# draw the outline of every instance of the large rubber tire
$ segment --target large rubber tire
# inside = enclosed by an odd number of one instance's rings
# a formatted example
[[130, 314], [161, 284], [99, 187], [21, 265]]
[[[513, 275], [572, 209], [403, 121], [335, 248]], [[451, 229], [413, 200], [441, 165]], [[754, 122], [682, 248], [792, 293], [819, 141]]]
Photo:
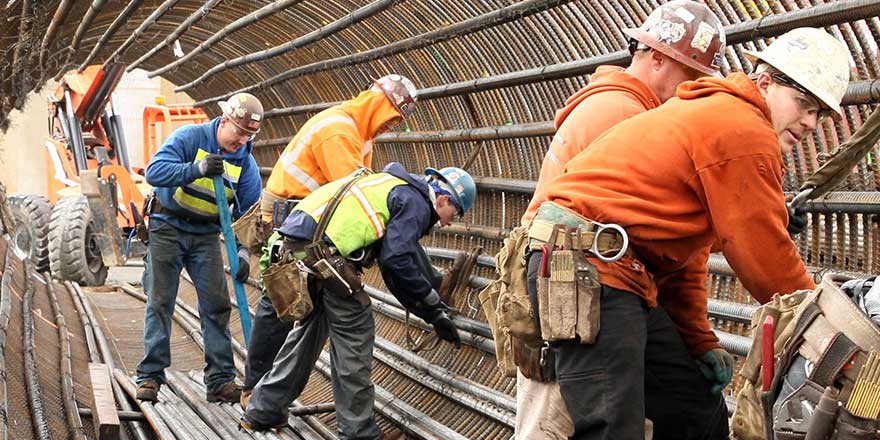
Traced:
[[12, 232], [14, 247], [29, 257], [38, 271], [47, 271], [49, 267], [49, 252], [48, 248], [50, 219], [52, 211], [52, 205], [45, 197], [34, 195], [15, 195], [8, 198], [9, 207], [16, 222], [15, 231]]
[[65, 198], [59, 201], [53, 210], [49, 230], [49, 257], [52, 275], [57, 279], [74, 281], [82, 285], [93, 286], [103, 285], [107, 277], [108, 269], [104, 264], [94, 232], [95, 228], [87, 198], [81, 196]]

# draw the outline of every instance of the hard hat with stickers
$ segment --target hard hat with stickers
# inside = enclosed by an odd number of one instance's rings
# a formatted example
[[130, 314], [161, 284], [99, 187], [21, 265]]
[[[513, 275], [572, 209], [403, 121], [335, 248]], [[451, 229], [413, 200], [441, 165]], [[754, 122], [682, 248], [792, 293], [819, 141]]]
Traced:
[[664, 4], [652, 12], [644, 23], [638, 28], [626, 29], [622, 31], [632, 39], [664, 54], [679, 62], [707, 75], [720, 76], [720, 70], [726, 43], [726, 39], [722, 24], [715, 14], [705, 5], [689, 0], [676, 0]]

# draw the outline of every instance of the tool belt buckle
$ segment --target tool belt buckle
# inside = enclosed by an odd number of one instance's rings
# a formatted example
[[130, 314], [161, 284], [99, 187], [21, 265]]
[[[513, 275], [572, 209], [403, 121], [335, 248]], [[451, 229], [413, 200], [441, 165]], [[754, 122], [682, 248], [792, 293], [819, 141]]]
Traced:
[[[615, 223], [604, 224], [596, 221], [592, 221], [596, 227], [593, 241], [589, 251], [603, 262], [610, 263], [620, 260], [627, 252], [629, 243], [627, 234], [623, 227]], [[607, 256], [600, 252], [599, 245], [601, 235], [607, 231], [612, 232], [616, 231], [621, 236], [622, 242], [621, 249], [616, 253], [610, 256]]]

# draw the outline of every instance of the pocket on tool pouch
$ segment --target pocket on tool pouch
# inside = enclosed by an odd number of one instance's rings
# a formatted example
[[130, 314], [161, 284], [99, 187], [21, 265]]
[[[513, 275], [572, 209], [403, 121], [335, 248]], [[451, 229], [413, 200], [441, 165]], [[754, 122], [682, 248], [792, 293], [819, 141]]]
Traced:
[[262, 274], [262, 280], [268, 296], [274, 307], [280, 320], [290, 322], [304, 319], [313, 310], [313, 304], [308, 289], [307, 273], [301, 270], [296, 259], [292, 258], [269, 266]]

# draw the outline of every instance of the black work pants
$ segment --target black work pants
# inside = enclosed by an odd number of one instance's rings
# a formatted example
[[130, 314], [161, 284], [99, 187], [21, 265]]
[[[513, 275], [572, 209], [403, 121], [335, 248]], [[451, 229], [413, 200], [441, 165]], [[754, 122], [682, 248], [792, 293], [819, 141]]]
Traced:
[[[551, 343], [555, 357], [556, 374], [564, 401], [573, 421], [575, 432], [570, 439], [636, 440], [644, 438], [644, 418], [650, 418], [654, 424], [654, 440], [728, 439], [727, 409], [721, 394], [711, 394], [709, 383], [701, 374], [695, 361], [690, 355], [673, 322], [661, 307], [647, 308], [643, 299], [634, 294], [602, 285], [600, 310], [600, 330], [595, 344], [586, 345], [574, 340]], [[540, 253], [534, 253], [529, 260], [529, 294], [536, 297], [535, 278], [540, 261]]]
[[245, 377], [243, 389], [248, 390], [253, 389], [262, 377], [271, 370], [275, 357], [286, 339], [287, 335], [294, 328], [294, 322], [283, 321], [278, 318], [275, 309], [268, 297], [264, 294], [256, 307], [254, 320], [250, 336], [250, 343], [248, 347], [248, 353], [245, 363]]

